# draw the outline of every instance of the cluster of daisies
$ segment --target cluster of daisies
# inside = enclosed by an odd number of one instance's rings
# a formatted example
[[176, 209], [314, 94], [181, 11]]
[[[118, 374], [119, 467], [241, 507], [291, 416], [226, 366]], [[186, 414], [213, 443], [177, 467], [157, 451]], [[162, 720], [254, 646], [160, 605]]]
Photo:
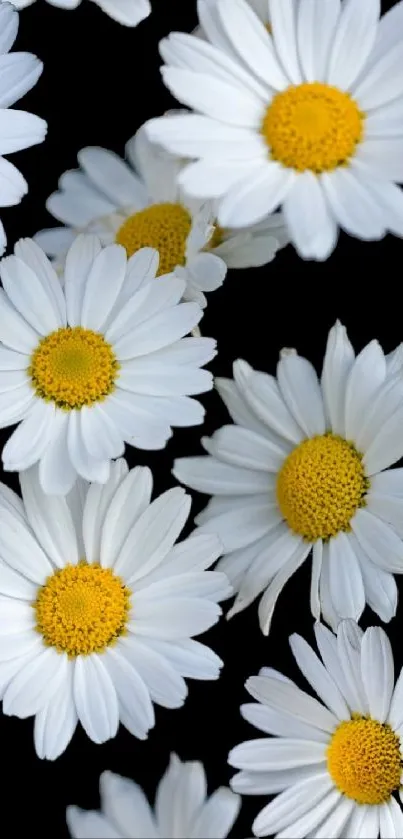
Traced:
[[[172, 756], [152, 808], [138, 784], [106, 771], [100, 778], [102, 810], [67, 809], [68, 826], [75, 839], [226, 837], [237, 818], [242, 795], [273, 796], [251, 825], [255, 836], [367, 839], [403, 838], [403, 672], [395, 677], [391, 644], [380, 626], [361, 631], [358, 622], [367, 604], [384, 623], [393, 619], [398, 605], [395, 575], [403, 573], [403, 469], [394, 466], [403, 456], [403, 345], [387, 356], [374, 339], [357, 356], [340, 321], [330, 330], [321, 375], [294, 349], [282, 349], [275, 374], [254, 370], [245, 360], [235, 360], [232, 379], [216, 379], [204, 368], [216, 355], [216, 342], [198, 329], [209, 294], [223, 284], [228, 269], [267, 265], [289, 243], [305, 259], [326, 260], [336, 245], [339, 229], [366, 241], [403, 230], [403, 73], [403, 1], [380, 19], [380, 0], [198, 0], [199, 28], [192, 34], [174, 33], [160, 43], [163, 81], [184, 108], [149, 121], [128, 141], [124, 160], [100, 146], [81, 149], [76, 170], [64, 173], [46, 206], [59, 224], [20, 241], [0, 263], [0, 427], [16, 426], [1, 454], [4, 470], [19, 473], [21, 496], [0, 483], [0, 695], [5, 715], [33, 718], [37, 757], [54, 761], [67, 748], [78, 724], [98, 745], [115, 736], [120, 722], [135, 737], [145, 740], [155, 723], [155, 705], [179, 709], [187, 699], [187, 679], [218, 680], [222, 662], [208, 646], [194, 639], [219, 621], [222, 601], [232, 599], [227, 618], [256, 603], [261, 632], [268, 635], [276, 603], [292, 574], [311, 559], [310, 601], [318, 654], [298, 634], [289, 638], [294, 657], [317, 699], [268, 666], [245, 684], [254, 701], [241, 707], [243, 717], [266, 736], [234, 746], [227, 760], [238, 773], [208, 798], [204, 766]], [[7, 154], [45, 140], [46, 123], [37, 116], [9, 108], [35, 84], [43, 68], [36, 56], [9, 52], [17, 35], [18, 11], [27, 0], [0, 3], [0, 153]], [[127, 469], [125, 447], [161, 451], [177, 427], [202, 426], [205, 412], [197, 397], [215, 385], [227, 409], [229, 422], [202, 442], [206, 455], [177, 459], [172, 471], [179, 484], [155, 498], [150, 468]], [[152, 11], [148, 0], [95, 0], [116, 21], [133, 27]], [[19, 170], [0, 157], [0, 206], [18, 204], [28, 187]], [[190, 513], [191, 499], [179, 483], [210, 497], [190, 536], [178, 541]], [[80, 0], [50, 0], [72, 10]], [[0, 245], [4, 254], [7, 236], [1, 226]]]

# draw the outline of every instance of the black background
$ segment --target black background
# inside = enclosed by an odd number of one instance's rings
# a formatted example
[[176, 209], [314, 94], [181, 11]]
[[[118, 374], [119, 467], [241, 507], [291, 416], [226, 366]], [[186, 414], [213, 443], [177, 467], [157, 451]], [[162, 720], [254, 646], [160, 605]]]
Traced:
[[[296, 669], [288, 645], [288, 636], [296, 630], [312, 642], [313, 636], [309, 604], [310, 560], [287, 585], [278, 603], [269, 640], [263, 637], [258, 626], [256, 604], [230, 622], [223, 621], [203, 638], [224, 660], [225, 665], [219, 682], [189, 682], [189, 696], [183, 709], [171, 711], [157, 708], [157, 722], [147, 741], [139, 742], [121, 727], [116, 738], [99, 747], [90, 741], [79, 727], [65, 753], [54, 763], [38, 760], [33, 747], [33, 721], [0, 716], [1, 787], [3, 827], [9, 835], [68, 836], [64, 812], [67, 804], [98, 808], [98, 778], [105, 768], [133, 778], [142, 785], [151, 800], [173, 750], [183, 759], [199, 759], [204, 762], [211, 790], [228, 782], [233, 773], [226, 761], [231, 746], [260, 734], [240, 718], [239, 705], [249, 699], [243, 687], [246, 678], [264, 665], [275, 666], [305, 686]], [[45, 69], [37, 87], [15, 107], [32, 111], [49, 121], [46, 143], [11, 157], [29, 181], [29, 194], [18, 207], [1, 212], [11, 250], [16, 241], [54, 223], [45, 210], [45, 201], [65, 169], [75, 168], [77, 151], [87, 145], [100, 145], [123, 154], [125, 143], [145, 120], [176, 104], [162, 85], [159, 72], [158, 40], [172, 30], [191, 31], [196, 22], [196, 0], [152, 0], [153, 14], [136, 29], [126, 29], [111, 20], [88, 0], [75, 11], [58, 10], [40, 0], [20, 14], [20, 32], [14, 49], [32, 51], [44, 61]], [[294, 346], [320, 369], [327, 333], [337, 317], [345, 323], [357, 351], [372, 338], [378, 338], [386, 352], [392, 350], [403, 338], [402, 271], [402, 241], [388, 237], [380, 243], [363, 243], [341, 235], [337, 250], [326, 263], [302, 262], [289, 245], [272, 264], [258, 270], [229, 272], [223, 288], [211, 295], [202, 326], [203, 334], [217, 337], [219, 354], [210, 367], [216, 375], [230, 376], [233, 359], [244, 358], [257, 368], [274, 372], [280, 348]], [[178, 429], [164, 452], [149, 453], [128, 449], [129, 466], [149, 463], [154, 473], [156, 494], [172, 486], [171, 468], [174, 457], [201, 453], [200, 435], [210, 434], [228, 419], [216, 392], [201, 398], [208, 411], [204, 428]], [[244, 798], [241, 814], [231, 836], [251, 836], [251, 823], [265, 799]], [[402, 666], [402, 610], [387, 628], [394, 648], [396, 666]], [[18, 490], [17, 476], [3, 473], [3, 480]], [[199, 512], [206, 499], [195, 494], [193, 512]], [[380, 622], [372, 613], [365, 612], [363, 625]], [[1, 446], [9, 436], [9, 429], [2, 433]]]

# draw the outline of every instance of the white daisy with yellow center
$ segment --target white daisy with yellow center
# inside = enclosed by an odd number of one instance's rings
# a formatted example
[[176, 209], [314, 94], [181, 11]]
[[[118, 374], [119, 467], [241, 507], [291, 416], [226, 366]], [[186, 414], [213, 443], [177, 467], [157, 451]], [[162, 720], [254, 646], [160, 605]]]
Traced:
[[71, 835], [76, 839], [92, 839], [96, 836], [107, 836], [116, 839], [195, 839], [224, 839], [230, 831], [237, 817], [240, 806], [240, 797], [226, 787], [220, 787], [208, 798], [206, 775], [202, 764], [197, 761], [182, 762], [172, 753], [169, 766], [158, 784], [154, 811], [150, 806], [141, 787], [132, 781], [110, 772], [105, 772], [100, 776], [101, 812], [84, 810], [71, 806], [67, 810], [67, 821]]
[[[131, 27], [136, 26], [150, 14], [151, 10], [150, 0], [93, 0], [96, 4], [114, 20], [119, 23]], [[80, 4], [82, 0], [47, 0], [54, 6], [60, 7], [61, 9], [70, 10], [77, 8]], [[22, 9], [32, 4], [35, 0], [11, 0], [12, 4], [18, 9]]]
[[234, 790], [245, 795], [268, 795], [279, 793], [259, 814], [252, 825], [255, 836], [275, 835], [282, 839], [310, 837], [314, 839], [369, 837], [373, 839], [397, 839], [403, 835], [402, 791], [403, 753], [403, 669], [395, 685], [393, 654], [386, 633], [380, 627], [370, 627], [364, 634], [355, 622], [346, 620], [340, 624], [336, 635], [320, 624], [315, 624], [315, 633], [321, 660], [300, 635], [291, 636], [290, 645], [298, 666], [321, 702], [307, 694], [275, 669], [263, 668], [258, 676], [247, 679], [246, 689], [257, 702], [240, 707], [243, 717], [266, 734], [275, 736], [242, 743], [230, 752], [229, 763], [240, 771], [230, 782]]
[[142, 449], [162, 449], [172, 434], [172, 426], [187, 426], [203, 422], [204, 408], [190, 396], [212, 388], [212, 374], [199, 368], [216, 355], [213, 339], [186, 337], [202, 318], [202, 309], [194, 302], [181, 303], [186, 282], [172, 275], [155, 279], [158, 268], [158, 252], [143, 248], [128, 260], [123, 246], [112, 245], [103, 249], [98, 238], [89, 234], [78, 237], [67, 254], [63, 289], [47, 257], [32, 240], [22, 240], [15, 246], [15, 254], [0, 261], [0, 273], [4, 289], [0, 293], [0, 424], [4, 427], [21, 422], [3, 449], [3, 464], [7, 471], [22, 471], [39, 461], [41, 485], [47, 493], [66, 494], [78, 476], [103, 483], [108, 480], [111, 460], [122, 455], [126, 443]]
[[161, 53], [166, 63], [161, 72], [166, 85], [179, 101], [193, 109], [194, 113], [153, 120], [147, 125], [150, 138], [170, 151], [195, 160], [181, 172], [179, 183], [190, 196], [216, 200], [218, 223], [223, 226], [242, 227], [257, 223], [282, 206], [290, 237], [302, 258], [325, 260], [336, 246], [339, 226], [358, 239], [378, 240], [388, 231], [403, 236], [403, 193], [396, 184], [403, 182], [403, 75], [401, 71], [403, 48], [403, 2], [399, 2], [379, 21], [381, 0], [266, 0], [271, 31], [245, 0], [198, 0], [200, 23], [210, 42], [191, 35], [174, 33], [161, 42]]
[[154, 724], [153, 702], [168, 708], [181, 707], [188, 692], [183, 676], [202, 680], [218, 678], [221, 662], [213, 652], [192, 638], [213, 626], [222, 612], [217, 602], [228, 595], [229, 584], [223, 573], [205, 571], [219, 556], [220, 544], [216, 537], [194, 535], [175, 545], [188, 517], [191, 501], [180, 487], [169, 490], [151, 502], [152, 474], [148, 468], [138, 467], [129, 472], [124, 459], [112, 463], [109, 481], [103, 486], [79, 481], [67, 497], [45, 496], [40, 485], [37, 466], [20, 474], [22, 500], [4, 485], [0, 484], [0, 696], [5, 714], [22, 718], [35, 716], [34, 738], [38, 757], [54, 759], [62, 753], [72, 737], [79, 721], [92, 741], [100, 743], [115, 736], [120, 722], [135, 736], [144, 740]]
[[219, 566], [229, 577], [238, 594], [229, 616], [246, 608], [263, 591], [258, 611], [262, 631], [268, 634], [276, 601], [285, 584], [312, 552], [311, 610], [317, 620], [322, 613], [329, 625], [336, 626], [340, 618], [359, 618], [367, 602], [385, 622], [395, 615], [398, 595], [393, 573], [403, 573], [403, 469], [387, 469], [403, 456], [403, 389], [401, 375], [403, 356], [402, 347], [386, 358], [377, 340], [368, 344], [356, 358], [344, 327], [338, 322], [330, 331], [320, 382], [312, 365], [293, 350], [282, 351], [276, 377], [252, 369], [244, 360], [234, 363], [234, 380], [218, 379], [216, 385], [235, 424], [225, 426], [201, 441], [209, 456], [184, 458], [175, 461], [174, 476], [192, 488], [214, 496], [197, 519], [203, 532], [218, 533], [225, 549]]
[[[126, 145], [127, 164], [112, 152], [98, 147], [89, 147], [81, 150], [78, 156], [81, 169], [67, 172], [60, 178], [59, 189], [48, 198], [47, 207], [54, 217], [67, 226], [40, 231], [34, 239], [55, 262], [59, 272], [63, 265], [67, 249], [80, 232], [91, 232], [99, 236], [103, 245], [118, 243], [125, 247], [128, 257], [144, 246], [158, 250], [160, 259], [158, 276], [174, 272], [186, 281], [185, 298], [206, 306], [205, 292], [213, 291], [223, 284], [226, 273], [226, 264], [220, 254], [224, 233], [214, 227], [212, 207], [205, 202], [185, 200], [176, 180], [184, 162], [151, 145], [142, 127]], [[265, 248], [275, 252], [275, 241], [273, 237]], [[250, 246], [249, 237], [245, 244]]]

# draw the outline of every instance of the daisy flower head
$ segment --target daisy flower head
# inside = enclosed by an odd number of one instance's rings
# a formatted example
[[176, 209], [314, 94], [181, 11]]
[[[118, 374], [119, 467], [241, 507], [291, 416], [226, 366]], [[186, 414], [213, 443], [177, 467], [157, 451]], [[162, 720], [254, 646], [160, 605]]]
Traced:
[[192, 396], [212, 388], [212, 374], [200, 368], [215, 356], [215, 341], [208, 338], [185, 337], [201, 319], [202, 311], [195, 302], [181, 302], [185, 286], [184, 280], [171, 275], [157, 279], [158, 253], [150, 249], [142, 249], [127, 260], [125, 249], [118, 244], [102, 248], [98, 237], [89, 234], [77, 237], [67, 255], [63, 288], [43, 251], [31, 239], [20, 240], [13, 255], [0, 261], [0, 274], [4, 289], [0, 292], [0, 425], [4, 427], [21, 422], [3, 449], [3, 467], [9, 471], [21, 471], [40, 461], [40, 480], [45, 493], [66, 494], [78, 476], [102, 483], [108, 481], [111, 459], [122, 456], [125, 443], [144, 449], [162, 449], [172, 434], [172, 426], [189, 426], [203, 422], [204, 409]]
[[221, 549], [217, 537], [194, 534], [175, 545], [188, 517], [191, 501], [180, 487], [169, 490], [151, 502], [152, 474], [147, 467], [137, 467], [130, 472], [123, 458], [114, 462], [106, 485], [78, 481], [68, 496], [46, 496], [42, 490], [36, 465], [20, 475], [22, 500], [4, 485], [0, 485], [0, 692], [4, 714], [24, 718], [35, 716], [34, 736], [36, 752], [40, 758], [54, 759], [62, 753], [73, 736], [78, 720], [92, 740], [99, 744], [115, 736], [120, 721], [136, 738], [145, 739], [154, 722], [153, 702], [168, 708], [182, 707], [188, 691], [183, 677], [205, 680], [217, 679], [222, 662], [208, 647], [192, 639], [217, 622], [222, 610], [217, 604], [230, 590], [227, 578], [220, 572], [206, 570], [217, 558]]
[[183, 762], [173, 753], [169, 765], [157, 788], [154, 810], [150, 805], [141, 787], [132, 781], [111, 772], [103, 772], [100, 778], [101, 812], [87, 811], [71, 806], [67, 809], [67, 821], [72, 839], [92, 839], [96, 836], [112, 836], [116, 839], [181, 839], [223, 839], [227, 837], [237, 817], [240, 807], [240, 797], [225, 787], [218, 788], [208, 799], [206, 775], [203, 765], [197, 761]]
[[403, 669], [395, 685], [393, 653], [387, 635], [380, 627], [370, 627], [364, 633], [354, 621], [344, 620], [339, 625], [336, 635], [321, 624], [314, 625], [320, 658], [300, 635], [291, 635], [290, 645], [298, 666], [320, 701], [299, 689], [296, 684], [272, 668], [263, 668], [258, 676], [247, 679], [246, 689], [257, 702], [241, 706], [242, 717], [269, 736], [242, 743], [230, 751], [229, 764], [241, 771], [230, 781], [233, 790], [246, 795], [277, 795], [259, 814], [252, 825], [255, 836], [275, 835], [282, 839], [310, 837], [314, 839], [366, 837], [388, 839], [403, 836], [402, 790], [403, 750]]
[[151, 247], [157, 250], [160, 258], [158, 275], [174, 272], [186, 281], [185, 298], [206, 306], [205, 292], [213, 291], [223, 284], [226, 273], [226, 263], [212, 249], [222, 241], [224, 234], [214, 228], [211, 206], [205, 202], [185, 199], [177, 183], [178, 174], [184, 162], [149, 143], [143, 126], [126, 145], [126, 163], [114, 153], [99, 147], [88, 147], [79, 152], [80, 169], [64, 173], [59, 182], [59, 189], [48, 198], [47, 209], [66, 226], [40, 231], [34, 239], [56, 263], [56, 269], [62, 265], [68, 248], [79, 232], [91, 232], [97, 234], [104, 245], [115, 243], [123, 245], [129, 257], [142, 247]]
[[[102, 10], [118, 23], [131, 27], [137, 26], [142, 21], [151, 14], [151, 9], [150, 0], [93, 0]], [[52, 5], [67, 10], [76, 9], [80, 4], [82, 0], [47, 0]], [[12, 4], [19, 9], [23, 9], [32, 4], [35, 0], [11, 0]]]
[[[22, 150], [42, 142], [46, 136], [47, 126], [45, 121], [33, 114], [10, 108], [36, 84], [43, 70], [43, 64], [36, 56], [24, 52], [8, 54], [17, 36], [19, 19], [18, 13], [9, 2], [5, 2], [0, 4], [0, 54], [1, 58], [0, 77], [0, 103], [1, 115], [0, 140], [0, 207], [14, 206], [19, 203], [28, 190], [28, 184], [17, 168], [7, 160], [2, 155]], [[0, 255], [4, 252], [7, 240], [3, 225], [0, 220]]]
[[400, 70], [403, 52], [403, 5], [401, 1], [379, 21], [381, 0], [267, 0], [270, 30], [245, 0], [198, 0], [200, 22], [209, 42], [194, 35], [173, 33], [161, 43], [163, 81], [178, 100], [194, 112], [148, 123], [149, 137], [171, 151], [194, 159], [180, 174], [180, 184], [189, 195], [216, 200], [218, 224], [237, 228], [257, 223], [281, 205], [291, 240], [302, 258], [326, 260], [336, 245], [339, 227], [362, 240], [378, 240], [388, 231], [403, 236], [403, 195], [396, 183], [403, 182], [403, 76]]
[[234, 363], [234, 380], [218, 379], [216, 385], [234, 423], [223, 427], [202, 442], [209, 456], [176, 459], [173, 470], [175, 477], [195, 490], [214, 496], [196, 520], [203, 532], [218, 533], [225, 550], [219, 566], [227, 574], [238, 594], [228, 617], [240, 612], [263, 593], [259, 608], [260, 629], [268, 635], [275, 604], [285, 584], [312, 552], [311, 611], [316, 620], [322, 616], [334, 628], [341, 618], [359, 619], [367, 602], [385, 622], [396, 613], [397, 591], [393, 573], [403, 573], [403, 469], [387, 469], [403, 455], [403, 391], [401, 379], [402, 348], [386, 358], [378, 342], [372, 340], [356, 357], [344, 327], [338, 321], [330, 331], [320, 382], [313, 366], [293, 349], [281, 352], [276, 377], [255, 370], [242, 360]]

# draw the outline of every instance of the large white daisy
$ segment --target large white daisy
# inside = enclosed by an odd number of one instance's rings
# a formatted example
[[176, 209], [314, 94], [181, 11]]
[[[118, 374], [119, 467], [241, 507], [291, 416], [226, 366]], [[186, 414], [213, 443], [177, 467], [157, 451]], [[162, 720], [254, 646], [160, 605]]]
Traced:
[[234, 380], [218, 379], [217, 387], [235, 424], [224, 426], [202, 442], [209, 456], [177, 459], [174, 466], [174, 476], [191, 487], [214, 496], [197, 520], [204, 532], [218, 532], [226, 551], [220, 565], [239, 593], [229, 616], [243, 610], [263, 591], [258, 613], [263, 633], [268, 633], [275, 604], [286, 582], [312, 552], [311, 610], [317, 620], [321, 614], [334, 627], [340, 618], [359, 618], [367, 602], [385, 622], [396, 613], [397, 591], [393, 573], [403, 573], [403, 469], [386, 469], [403, 455], [403, 392], [401, 376], [402, 347], [386, 359], [378, 341], [371, 341], [356, 358], [344, 327], [338, 322], [330, 331], [320, 382], [312, 365], [293, 350], [282, 351], [276, 377], [252, 369], [244, 360], [234, 363]]
[[[160, 256], [159, 275], [174, 272], [186, 281], [185, 297], [196, 301], [204, 307], [206, 303], [205, 292], [213, 291], [223, 284], [226, 273], [226, 265], [214, 246], [225, 247], [221, 242], [224, 234], [213, 226], [213, 210], [209, 203], [184, 199], [176, 181], [183, 162], [159, 149], [148, 141], [143, 127], [126, 145], [127, 164], [113, 152], [97, 147], [89, 147], [81, 150], [78, 157], [82, 169], [67, 172], [60, 178], [59, 189], [48, 198], [47, 209], [67, 226], [40, 231], [34, 239], [56, 262], [56, 271], [63, 265], [67, 249], [79, 232], [97, 233], [104, 245], [115, 242], [124, 246], [129, 257], [143, 246], [157, 249]], [[265, 249], [275, 255], [277, 242], [272, 237]], [[250, 236], [240, 242], [251, 250]], [[233, 243], [229, 248], [231, 255]]]
[[5, 714], [24, 718], [35, 715], [34, 741], [38, 757], [53, 759], [65, 751], [79, 720], [90, 738], [97, 744], [115, 736], [120, 720], [133, 735], [144, 740], [154, 723], [153, 702], [168, 708], [181, 707], [188, 692], [183, 676], [205, 680], [218, 678], [221, 662], [209, 648], [191, 639], [211, 627], [220, 618], [219, 600], [228, 595], [228, 580], [222, 573], [205, 571], [219, 555], [220, 547], [217, 537], [194, 535], [174, 545], [189, 515], [190, 499], [181, 488], [170, 489], [151, 503], [152, 475], [148, 468], [138, 467], [129, 472], [124, 459], [112, 463], [109, 481], [103, 486], [78, 481], [68, 497], [46, 496], [41, 489], [37, 466], [19, 475], [23, 500], [0, 483], [0, 696]]
[[193, 35], [174, 33], [161, 43], [161, 52], [166, 64], [162, 70], [165, 83], [178, 100], [196, 112], [152, 121], [147, 125], [150, 138], [175, 153], [196, 159], [180, 174], [180, 183], [189, 195], [218, 200], [218, 223], [223, 226], [240, 227], [258, 222], [282, 205], [291, 240], [302, 257], [325, 260], [335, 247], [339, 226], [355, 237], [367, 240], [382, 238], [387, 231], [403, 236], [403, 194], [396, 184], [403, 181], [403, 2], [399, 3], [379, 21], [380, 1], [372, 0], [267, 0], [272, 35], [246, 0], [198, 0], [199, 18], [210, 44]]
[[[19, 19], [18, 12], [7, 2], [0, 4], [0, 207], [17, 205], [28, 190], [28, 184], [17, 168], [3, 157], [2, 155], [22, 150], [43, 141], [47, 130], [46, 122], [33, 114], [10, 108], [35, 85], [43, 70], [43, 63], [35, 56], [28, 53], [15, 53], [8, 55], [17, 35]], [[0, 220], [0, 255], [4, 252], [7, 240], [3, 225]]]
[[259, 702], [241, 706], [242, 717], [267, 734], [275, 737], [248, 741], [234, 748], [229, 755], [229, 763], [242, 771], [232, 779], [231, 786], [238, 792], [249, 795], [269, 795], [280, 792], [259, 814], [252, 825], [255, 836], [277, 835], [278, 839], [329, 839], [365, 839], [400, 839], [403, 835], [403, 814], [397, 794], [402, 798], [403, 742], [403, 669], [395, 685], [393, 655], [388, 638], [380, 627], [371, 627], [364, 632], [352, 621], [342, 621], [336, 636], [320, 624], [315, 625], [316, 639], [322, 661], [300, 635], [291, 635], [290, 644], [299, 668], [323, 704], [303, 691], [281, 673], [264, 667], [258, 675], [247, 680], [246, 689]]
[[[131, 27], [135, 26], [147, 17], [151, 11], [151, 7], [150, 0], [94, 0], [95, 3], [114, 20], [121, 24]], [[81, 2], [81, 0], [47, 0], [51, 5], [59, 7], [63, 9], [75, 9]], [[11, 0], [12, 4], [18, 9], [22, 9], [32, 4], [35, 0]]]
[[143, 449], [162, 449], [172, 433], [171, 426], [187, 426], [203, 422], [204, 408], [190, 396], [212, 388], [212, 374], [199, 368], [215, 356], [215, 341], [208, 338], [185, 337], [203, 316], [200, 307], [194, 302], [181, 303], [186, 282], [175, 276], [157, 278], [158, 252], [143, 248], [128, 260], [123, 246], [115, 245], [103, 248], [95, 235], [82, 235], [76, 239], [67, 256], [63, 289], [47, 257], [32, 240], [22, 240], [15, 246], [15, 254], [0, 261], [0, 273], [4, 289], [0, 294], [0, 426], [4, 427], [22, 421], [3, 449], [3, 462], [5, 470], [22, 471], [40, 460], [40, 479], [45, 492], [63, 494], [70, 490], [77, 476], [103, 483], [108, 480], [111, 459], [122, 455], [125, 442]]
[[132, 781], [111, 772], [105, 772], [100, 776], [101, 812], [84, 810], [71, 806], [67, 810], [67, 821], [71, 835], [76, 839], [93, 839], [100, 836], [107, 836], [111, 839], [184, 839], [224, 839], [230, 831], [237, 817], [240, 806], [240, 797], [225, 787], [221, 787], [207, 798], [207, 783], [203, 764], [195, 761], [182, 762], [172, 753], [169, 765], [157, 788], [154, 812], [150, 806], [141, 787]]

